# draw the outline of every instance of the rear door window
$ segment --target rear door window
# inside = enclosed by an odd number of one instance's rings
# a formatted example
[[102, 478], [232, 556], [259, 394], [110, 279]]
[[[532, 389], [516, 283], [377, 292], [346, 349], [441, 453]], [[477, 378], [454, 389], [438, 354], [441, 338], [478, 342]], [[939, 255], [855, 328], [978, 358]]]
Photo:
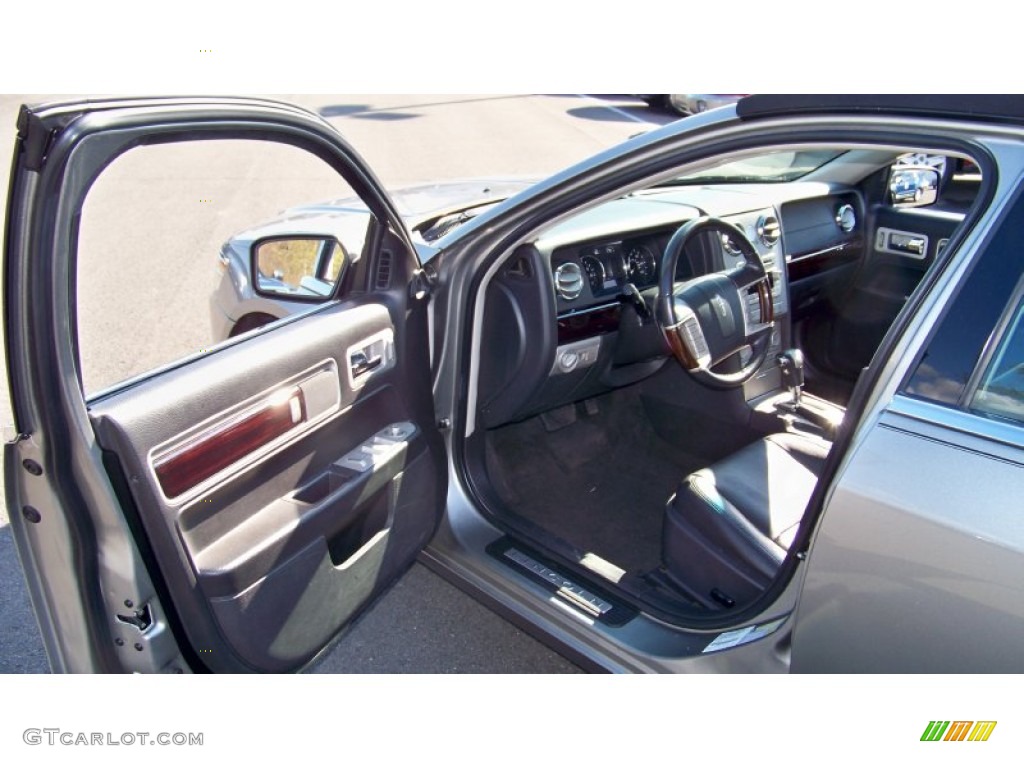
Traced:
[[1024, 422], [1024, 303], [1019, 303], [1005, 334], [984, 374], [971, 402], [972, 409], [987, 415]]

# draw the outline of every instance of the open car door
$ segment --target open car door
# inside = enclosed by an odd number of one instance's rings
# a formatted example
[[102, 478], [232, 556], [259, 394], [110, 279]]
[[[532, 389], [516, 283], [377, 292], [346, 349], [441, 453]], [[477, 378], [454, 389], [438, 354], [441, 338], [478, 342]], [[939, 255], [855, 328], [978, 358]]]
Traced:
[[[376, 178], [327, 122], [294, 106], [259, 100], [153, 99], [55, 105], [21, 111], [9, 202], [4, 267], [6, 353], [17, 438], [5, 447], [7, 508], [54, 671], [291, 671], [314, 659], [356, 614], [405, 571], [436, 529], [446, 497], [446, 453], [433, 416], [426, 297], [408, 289], [419, 265], [409, 235]], [[128, 332], [146, 347], [146, 312], [155, 312], [169, 333], [189, 319], [173, 308], [196, 274], [186, 263], [168, 273], [166, 291], [135, 312], [129, 306], [139, 287], [122, 272], [114, 289], [93, 291], [107, 261], [84, 270], [81, 252], [95, 242], [87, 201], [94, 187], [137, 184], [136, 199], [166, 178], [178, 161], [131, 179], [121, 161], [153, 147], [166, 154], [203, 146], [203, 166], [215, 175], [229, 146], [257, 147], [256, 158], [282, 148], [323, 166], [366, 204], [367, 215], [341, 269], [316, 266], [317, 291], [293, 291], [305, 310], [265, 327], [227, 339], [198, 340], [185, 355], [124, 377], [95, 377], [83, 363], [85, 347], [107, 346], [114, 356], [136, 351], [116, 342], [117, 333]], [[175, 212], [189, 223], [205, 220], [209, 194], [186, 188], [196, 213], [138, 207], [117, 226], [157, 228]], [[269, 307], [289, 291], [286, 265], [268, 276], [257, 266], [235, 280]], [[159, 273], [167, 260], [146, 261], [151, 243], [107, 232], [104, 259], [132, 249], [125, 271], [144, 262], [139, 279]], [[340, 233], [316, 230], [293, 239], [312, 239], [322, 254]], [[222, 197], [243, 195], [251, 179], [233, 171]], [[85, 309], [100, 302], [107, 328], [86, 328]], [[276, 185], [302, 190], [302, 173], [278, 175]], [[181, 236], [174, 247], [191, 257], [198, 241]], [[216, 272], [217, 253], [203, 251], [204, 274]], [[270, 233], [265, 242], [289, 244]]]

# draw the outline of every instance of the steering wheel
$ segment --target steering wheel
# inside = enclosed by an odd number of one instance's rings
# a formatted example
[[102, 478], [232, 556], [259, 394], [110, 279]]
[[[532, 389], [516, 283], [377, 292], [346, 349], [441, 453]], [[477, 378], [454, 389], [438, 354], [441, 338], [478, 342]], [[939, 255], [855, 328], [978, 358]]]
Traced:
[[[656, 314], [657, 321], [673, 354], [686, 371], [703, 384], [716, 388], [739, 387], [753, 377], [763, 364], [769, 348], [774, 321], [771, 288], [766, 270], [754, 247], [738, 228], [720, 219], [705, 216], [686, 223], [677, 230], [668, 243], [661, 265]], [[743, 256], [744, 263], [730, 270], [678, 283], [675, 278], [680, 257], [690, 242], [710, 231], [726, 235]], [[734, 372], [717, 372], [714, 368], [746, 347], [753, 351], [748, 361]], [[748, 320], [748, 297], [756, 297], [759, 322]]]

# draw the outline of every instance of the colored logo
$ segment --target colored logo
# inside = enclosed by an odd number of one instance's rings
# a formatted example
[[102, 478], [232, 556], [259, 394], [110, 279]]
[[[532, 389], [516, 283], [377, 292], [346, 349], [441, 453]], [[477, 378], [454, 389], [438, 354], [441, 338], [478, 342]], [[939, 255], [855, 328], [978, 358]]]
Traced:
[[925, 741], [988, 741], [998, 721], [930, 721], [920, 740]]

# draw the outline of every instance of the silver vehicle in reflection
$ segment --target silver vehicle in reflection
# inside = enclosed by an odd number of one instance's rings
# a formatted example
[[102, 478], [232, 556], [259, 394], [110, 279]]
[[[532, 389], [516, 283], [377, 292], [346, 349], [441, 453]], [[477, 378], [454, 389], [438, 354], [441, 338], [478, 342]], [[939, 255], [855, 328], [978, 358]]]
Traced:
[[[307, 310], [333, 293], [338, 276], [363, 253], [370, 214], [361, 198], [354, 197], [301, 206], [281, 213], [277, 219], [256, 224], [253, 228], [236, 234], [221, 247], [218, 267], [222, 276], [210, 302], [213, 339], [221, 340], [245, 333], [296, 312]], [[421, 249], [445, 235], [502, 200], [531, 186], [532, 180], [509, 178], [493, 178], [421, 184], [390, 191], [404, 221]]]
[[737, 103], [745, 94], [644, 94], [638, 96], [649, 105], [666, 108], [684, 116], [702, 113], [708, 110]]
[[936, 169], [929, 167], [897, 166], [893, 169], [889, 185], [892, 203], [907, 203], [930, 204], [935, 202], [940, 174]]

